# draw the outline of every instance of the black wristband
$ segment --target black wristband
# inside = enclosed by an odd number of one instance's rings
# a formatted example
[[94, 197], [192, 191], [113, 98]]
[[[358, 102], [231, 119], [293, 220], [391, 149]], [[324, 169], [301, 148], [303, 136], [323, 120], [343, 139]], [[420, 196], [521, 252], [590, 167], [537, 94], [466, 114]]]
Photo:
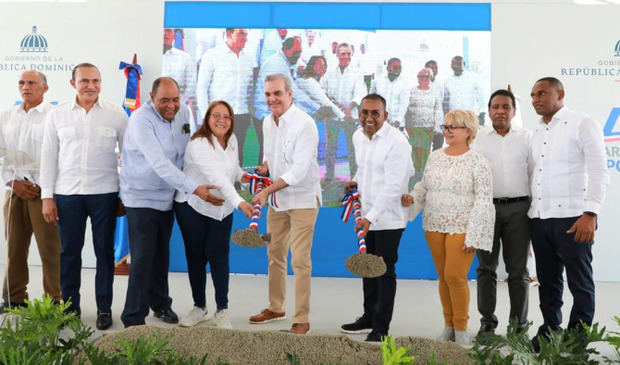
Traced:
[[597, 217], [597, 214], [593, 212], [589, 211], [584, 211], [583, 215], [584, 214], [592, 217]]

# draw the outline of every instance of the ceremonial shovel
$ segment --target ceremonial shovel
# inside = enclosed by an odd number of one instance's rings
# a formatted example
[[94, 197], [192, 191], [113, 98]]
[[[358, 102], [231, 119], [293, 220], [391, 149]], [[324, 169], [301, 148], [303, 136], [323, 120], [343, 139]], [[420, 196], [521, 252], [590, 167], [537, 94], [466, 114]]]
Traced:
[[[261, 213], [261, 207], [260, 202], [256, 202], [253, 206], [253, 215], [250, 223], [248, 229], [240, 230], [234, 232], [231, 239], [237, 245], [245, 247], [260, 247], [265, 246], [270, 243], [270, 234], [260, 234], [258, 231], [258, 223]], [[271, 185], [271, 178], [261, 176], [256, 172], [245, 174], [250, 180], [250, 192], [254, 195], [262, 191], [267, 186]]]
[[[365, 240], [362, 229], [357, 229], [358, 251], [359, 252], [346, 259], [346, 267], [348, 271], [355, 275], [367, 278], [373, 278], [381, 276], [386, 272], [386, 266], [383, 258], [366, 252], [366, 247]], [[359, 200], [359, 192], [354, 188], [345, 195], [341, 202], [344, 206], [344, 210], [342, 216], [342, 221], [347, 222], [352, 209], [355, 219], [356, 226], [362, 220], [361, 215], [361, 204]]]

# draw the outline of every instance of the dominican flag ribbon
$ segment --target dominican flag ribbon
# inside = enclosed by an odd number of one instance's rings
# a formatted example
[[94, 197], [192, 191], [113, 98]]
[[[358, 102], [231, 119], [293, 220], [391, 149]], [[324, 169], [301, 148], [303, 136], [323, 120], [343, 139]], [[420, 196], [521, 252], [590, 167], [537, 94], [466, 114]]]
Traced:
[[[272, 180], [268, 177], [258, 174], [257, 170], [252, 172], [248, 172], [244, 175], [249, 179], [249, 189], [251, 194], [255, 195], [264, 189], [272, 184]], [[276, 194], [275, 192], [269, 195], [270, 203], [273, 207], [278, 207]]]
[[[346, 223], [348, 220], [350, 215], [353, 210], [355, 202], [359, 200], [360, 193], [356, 190], [351, 190], [345, 194], [341, 201], [341, 205], [345, 206], [341, 214], [341, 220]], [[357, 224], [357, 218], [356, 221]]]
[[121, 61], [118, 69], [124, 70], [125, 75], [127, 79], [126, 90], [123, 106], [127, 114], [130, 115], [133, 111], [139, 107], [141, 103], [140, 92], [140, 81], [142, 73], [141, 66], [135, 63], [135, 56], [134, 59], [134, 63], [130, 64]]

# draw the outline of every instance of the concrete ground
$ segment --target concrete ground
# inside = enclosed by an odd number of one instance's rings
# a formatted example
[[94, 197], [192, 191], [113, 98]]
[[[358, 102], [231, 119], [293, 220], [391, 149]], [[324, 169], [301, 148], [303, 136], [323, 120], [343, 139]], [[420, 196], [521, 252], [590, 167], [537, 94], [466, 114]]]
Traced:
[[[398, 280], [394, 314], [389, 333], [396, 337], [407, 336], [434, 338], [441, 332], [443, 325], [441, 306], [439, 300], [436, 281], [402, 279]], [[310, 320], [313, 333], [339, 334], [339, 325], [353, 321], [362, 313], [362, 298], [361, 279], [316, 277], [312, 281], [311, 315]], [[229, 308], [233, 328], [252, 330], [273, 330], [288, 329], [291, 324], [290, 319], [294, 310], [293, 276], [288, 277], [289, 299], [286, 306], [288, 320], [260, 325], [249, 324], [247, 319], [268, 306], [266, 275], [230, 275]], [[612, 317], [620, 315], [620, 283], [597, 282], [595, 321], [613, 331], [620, 331]], [[180, 317], [192, 308], [193, 304], [187, 273], [170, 272], [169, 277], [170, 295], [173, 300], [173, 309]], [[94, 269], [82, 269], [82, 318], [88, 326], [95, 328], [96, 312], [94, 293]], [[113, 316], [114, 324], [107, 333], [123, 329], [120, 317], [125, 300], [128, 276], [116, 276], [114, 285]], [[500, 322], [498, 333], [505, 333], [509, 308], [508, 290], [505, 282], [498, 282], [498, 292], [497, 315]], [[529, 319], [534, 322], [529, 335], [534, 334], [542, 319], [538, 305], [538, 290], [534, 286], [530, 291]], [[42, 296], [41, 267], [33, 266], [30, 270], [29, 294], [32, 299]], [[470, 285], [471, 296], [469, 329], [474, 333], [478, 330], [480, 316], [477, 311], [476, 282], [472, 281]], [[209, 277], [207, 287], [207, 307], [212, 314], [215, 310], [212, 282]], [[572, 305], [571, 294], [565, 288], [563, 313], [566, 322]], [[167, 327], [171, 326], [150, 315], [145, 319], [148, 325]], [[364, 335], [350, 335], [352, 339], [364, 340]], [[4, 265], [0, 265], [0, 270], [4, 273]], [[97, 331], [96, 336], [104, 334]]]

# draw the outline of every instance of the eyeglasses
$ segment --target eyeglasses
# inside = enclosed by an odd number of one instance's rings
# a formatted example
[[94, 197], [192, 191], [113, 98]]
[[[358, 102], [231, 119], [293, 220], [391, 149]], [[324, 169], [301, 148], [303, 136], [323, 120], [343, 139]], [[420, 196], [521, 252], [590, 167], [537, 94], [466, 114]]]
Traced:
[[232, 119], [230, 115], [225, 115], [218, 113], [215, 113], [211, 114], [211, 117], [216, 120], [223, 119], [229, 121]]
[[444, 131], [448, 130], [449, 131], [453, 131], [457, 129], [469, 129], [465, 126], [461, 126], [451, 125], [442, 124], [444, 125], [440, 125], [441, 130]]
[[425, 75], [418, 75], [417, 78], [429, 79], [430, 77], [431, 76]]

